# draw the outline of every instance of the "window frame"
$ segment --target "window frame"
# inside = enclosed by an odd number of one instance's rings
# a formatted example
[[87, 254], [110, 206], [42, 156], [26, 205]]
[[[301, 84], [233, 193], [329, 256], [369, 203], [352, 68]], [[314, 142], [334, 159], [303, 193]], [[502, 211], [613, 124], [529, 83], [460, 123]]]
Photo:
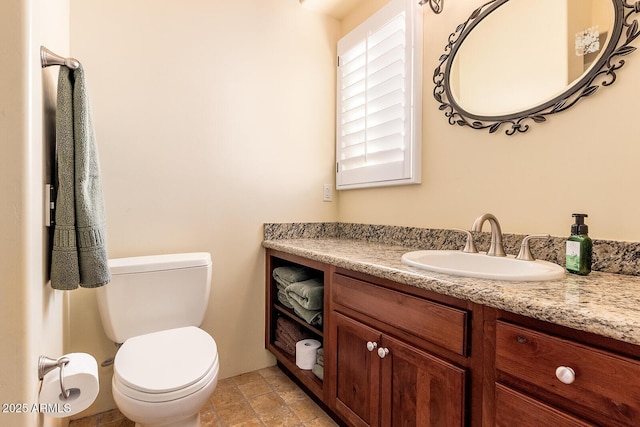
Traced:
[[[422, 11], [415, 0], [391, 0], [390, 2], [338, 41], [338, 59], [336, 91], [336, 190], [415, 184], [421, 183], [422, 90], [422, 68], [423, 22]], [[350, 147], [343, 145], [343, 109], [342, 88], [341, 57], [361, 43], [366, 43], [367, 38], [371, 36], [405, 12], [404, 82], [404, 97], [405, 103], [403, 111], [404, 136], [401, 151], [403, 160], [389, 161], [381, 164], [369, 163], [364, 159], [364, 165], [351, 169], [343, 169], [340, 162], [344, 160], [343, 155]], [[371, 144], [366, 138], [363, 145]], [[369, 129], [374, 126], [364, 125]]]

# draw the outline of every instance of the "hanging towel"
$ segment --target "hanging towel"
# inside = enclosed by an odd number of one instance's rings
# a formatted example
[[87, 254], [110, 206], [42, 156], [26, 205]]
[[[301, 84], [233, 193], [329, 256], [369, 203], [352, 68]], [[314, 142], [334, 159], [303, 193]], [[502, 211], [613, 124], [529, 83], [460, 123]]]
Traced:
[[111, 281], [106, 250], [106, 227], [103, 196], [100, 178], [97, 151], [83, 67], [73, 70], [61, 65], [59, 72], [56, 121], [57, 167], [57, 190], [55, 220], [50, 275], [52, 288], [62, 290], [71, 290], [81, 286], [89, 288], [102, 286]]

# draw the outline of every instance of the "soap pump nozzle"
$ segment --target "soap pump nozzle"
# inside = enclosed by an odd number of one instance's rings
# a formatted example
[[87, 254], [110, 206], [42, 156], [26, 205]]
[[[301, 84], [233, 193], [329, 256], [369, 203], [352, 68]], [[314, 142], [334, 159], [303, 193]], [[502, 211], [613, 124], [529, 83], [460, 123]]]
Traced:
[[588, 235], [588, 226], [584, 222], [584, 218], [589, 216], [586, 214], [581, 214], [575, 213], [571, 215], [575, 218], [575, 222], [571, 228], [571, 234], [576, 235]]

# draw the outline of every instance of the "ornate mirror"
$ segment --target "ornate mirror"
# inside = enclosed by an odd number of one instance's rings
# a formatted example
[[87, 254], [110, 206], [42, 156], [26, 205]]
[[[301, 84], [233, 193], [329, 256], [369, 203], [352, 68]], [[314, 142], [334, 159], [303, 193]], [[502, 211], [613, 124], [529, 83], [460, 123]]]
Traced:
[[547, 116], [566, 110], [597, 91], [599, 87], [613, 84], [616, 79], [616, 71], [626, 63], [622, 57], [636, 50], [630, 43], [640, 35], [635, 17], [640, 11], [640, 1], [631, 6], [624, 0], [491, 0], [474, 11], [450, 36], [434, 73], [434, 96], [451, 125], [468, 126], [474, 129], [488, 129], [491, 134], [505, 125], [507, 135], [528, 131], [530, 122], [540, 123], [547, 121]]

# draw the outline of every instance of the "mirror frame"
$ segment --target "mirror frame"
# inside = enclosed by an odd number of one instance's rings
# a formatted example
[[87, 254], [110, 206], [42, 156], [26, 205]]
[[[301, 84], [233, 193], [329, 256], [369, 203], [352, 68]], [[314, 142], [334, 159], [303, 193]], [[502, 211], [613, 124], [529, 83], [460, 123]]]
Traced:
[[[547, 121], [547, 116], [561, 112], [573, 106], [579, 101], [595, 93], [601, 85], [608, 86], [614, 83], [617, 77], [616, 72], [625, 64], [625, 60], [620, 58], [629, 54], [637, 49], [629, 44], [640, 35], [637, 18], [630, 20], [633, 15], [640, 12], [640, 0], [631, 5], [625, 0], [612, 0], [615, 18], [610, 38], [601, 55], [588, 71], [580, 80], [570, 85], [559, 95], [534, 107], [504, 115], [494, 116], [485, 116], [469, 113], [455, 101], [449, 81], [450, 72], [456, 54], [466, 38], [480, 22], [495, 10], [510, 0], [491, 0], [473, 11], [469, 18], [458, 26], [450, 35], [433, 76], [434, 87], [433, 94], [436, 100], [440, 103], [439, 110], [444, 111], [450, 125], [468, 126], [477, 130], [489, 129], [490, 134], [496, 132], [504, 125], [509, 126], [505, 133], [509, 135], [527, 132], [529, 128], [529, 122], [541, 123]], [[625, 36], [621, 34], [626, 27]]]

